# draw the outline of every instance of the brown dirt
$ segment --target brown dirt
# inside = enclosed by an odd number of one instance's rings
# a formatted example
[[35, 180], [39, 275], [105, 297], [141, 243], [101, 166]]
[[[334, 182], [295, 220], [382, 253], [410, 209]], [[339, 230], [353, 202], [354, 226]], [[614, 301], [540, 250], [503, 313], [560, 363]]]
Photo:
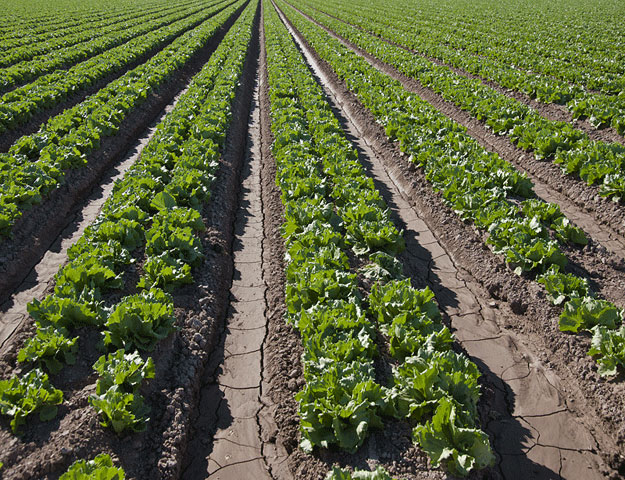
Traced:
[[[213, 349], [202, 380], [199, 403], [192, 419], [193, 434], [185, 456], [182, 478], [198, 480], [213, 476], [220, 478], [253, 478], [259, 480], [270, 480], [260, 433], [260, 413], [263, 408], [262, 395], [262, 374], [265, 361], [263, 346], [266, 336], [266, 283], [263, 277], [263, 246], [264, 240], [260, 174], [261, 165], [260, 144], [260, 117], [258, 107], [258, 89], [256, 85], [248, 124], [247, 153], [243, 168], [237, 217], [235, 222], [234, 259], [234, 274], [230, 291], [230, 302], [227, 318], [217, 346]], [[258, 35], [254, 41], [258, 44]]]
[[192, 77], [201, 69], [242, 10], [241, 6], [207, 44], [163, 85], [149, 96], [141, 105], [124, 120], [117, 135], [103, 140], [100, 148], [89, 156], [87, 165], [79, 169], [66, 171], [65, 181], [39, 204], [24, 212], [12, 229], [12, 237], [0, 242], [0, 303], [4, 302], [23, 280], [30, 270], [40, 259], [82, 206], [85, 199], [93, 189], [97, 187], [106, 171], [116, 164], [132, 146], [136, 138], [141, 135], [160, 113], [189, 82]]
[[369, 140], [393, 153], [397, 167], [403, 178], [402, 182], [410, 193], [410, 202], [424, 216], [428, 226], [440, 240], [456, 265], [473, 278], [493, 299], [489, 302], [505, 313], [495, 320], [503, 327], [525, 338], [535, 356], [549, 369], [554, 371], [564, 383], [566, 389], [562, 393], [567, 400], [569, 408], [583, 418], [589, 419], [587, 425], [596, 437], [599, 444], [601, 453], [614, 469], [619, 469], [623, 461], [623, 444], [625, 429], [622, 395], [623, 386], [616, 382], [606, 382], [598, 377], [593, 361], [585, 354], [589, 344], [588, 337], [565, 335], [557, 329], [558, 310], [549, 304], [542, 289], [532, 281], [512, 274], [501, 260], [486, 248], [481, 234], [460, 220], [431, 189], [422, 172], [407, 161], [395, 144], [390, 143], [372, 116], [336, 76], [329, 66], [314, 53], [313, 57], [323, 66], [324, 73], [341, 92], [341, 102], [357, 112], [367, 129], [361, 133]]
[[[65, 399], [55, 420], [45, 423], [29, 419], [27, 433], [19, 439], [10, 433], [6, 416], [0, 420], [0, 439], [8, 446], [3, 453], [3, 479], [55, 478], [78, 458], [92, 457], [101, 452], [112, 454], [117, 464], [123, 466], [128, 478], [154, 479], [179, 477], [191, 423], [190, 418], [195, 404], [203, 370], [225, 317], [228, 304], [228, 290], [232, 277], [232, 243], [241, 165], [243, 160], [247, 119], [253, 82], [255, 57], [251, 43], [242, 83], [238, 90], [233, 119], [228, 135], [226, 147], [210, 201], [202, 213], [208, 228], [202, 238], [206, 256], [204, 263], [194, 272], [195, 284], [175, 291], [174, 300], [178, 331], [159, 344], [152, 354], [156, 364], [156, 378], [143, 388], [144, 394], [151, 409], [151, 419], [146, 432], [120, 438], [109, 430], [99, 427], [95, 412], [87, 403], [88, 395], [93, 392], [96, 378], [90, 367], [99, 354], [95, 347], [98, 335], [85, 329], [81, 336], [81, 353], [76, 366], [65, 368], [62, 373], [52, 378], [53, 384], [63, 390]], [[15, 353], [4, 357], [3, 372], [13, 368], [15, 357]], [[16, 349], [23, 335], [18, 334], [15, 340]]]

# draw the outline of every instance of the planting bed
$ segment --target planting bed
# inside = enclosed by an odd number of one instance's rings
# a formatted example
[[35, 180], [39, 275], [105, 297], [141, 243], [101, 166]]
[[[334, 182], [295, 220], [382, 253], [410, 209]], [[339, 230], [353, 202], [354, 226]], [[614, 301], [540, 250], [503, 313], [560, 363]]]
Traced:
[[[621, 102], [622, 69], [599, 52], [611, 47], [597, 25], [618, 29], [604, 11], [566, 48], [548, 32], [539, 35], [528, 30], [526, 5], [515, 16], [502, 7], [501, 18], [489, 29], [485, 23], [486, 1], [476, 16], [458, 17], [461, 0], [449, 1], [449, 9], [403, 5], [376, 3], [386, 14], [376, 15], [359, 1], [265, 0], [114, 3], [92, 15], [69, 0], [58, 0], [41, 18], [18, 8], [0, 29], [1, 74], [26, 79], [0, 90], [14, 96], [0, 107], [0, 204], [0, 450], [0, 479], [67, 479], [71, 470], [112, 479], [402, 479], [616, 479], [625, 476], [625, 221]], [[584, 9], [569, 1], [553, 18], [552, 28], [570, 35]], [[512, 50], [531, 37], [535, 71]], [[571, 61], [556, 72], [548, 62], [558, 44]], [[606, 113], [604, 99], [613, 96], [615, 108]], [[508, 43], [493, 40], [507, 31]]]

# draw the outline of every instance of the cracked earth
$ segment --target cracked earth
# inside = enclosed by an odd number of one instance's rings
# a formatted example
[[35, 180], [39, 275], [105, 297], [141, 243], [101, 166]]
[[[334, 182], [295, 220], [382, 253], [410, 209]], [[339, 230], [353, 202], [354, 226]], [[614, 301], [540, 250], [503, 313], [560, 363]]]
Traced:
[[266, 288], [263, 278], [263, 213], [260, 186], [260, 129], [257, 85], [254, 96], [248, 138], [248, 153], [244, 167], [240, 199], [240, 205], [235, 224], [234, 259], [234, 276], [230, 292], [230, 304], [224, 329], [221, 334], [221, 341], [211, 356], [200, 395], [198, 410], [200, 416], [195, 426], [195, 437], [190, 447], [190, 463], [182, 476], [191, 479], [209, 478], [220, 479], [253, 478], [258, 480], [271, 479], [264, 455], [260, 431], [260, 415], [262, 407], [263, 357], [263, 345], [267, 333], [266, 316]]

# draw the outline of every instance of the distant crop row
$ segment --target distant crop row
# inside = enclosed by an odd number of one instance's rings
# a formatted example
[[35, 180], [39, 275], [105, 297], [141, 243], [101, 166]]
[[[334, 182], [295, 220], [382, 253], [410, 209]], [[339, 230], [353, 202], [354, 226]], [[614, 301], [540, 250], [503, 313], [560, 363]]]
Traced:
[[[581, 47], [576, 49], [571, 48], [572, 41], [563, 42], [557, 37], [547, 40], [524, 38], [510, 39], [511, 31], [520, 36], [518, 25], [506, 31], [499, 30], [495, 33], [483, 33], [493, 25], [484, 23], [469, 27], [450, 24], [443, 16], [435, 21], [431, 17], [415, 23], [414, 17], [406, 15], [405, 8], [397, 6], [390, 7], [382, 2], [365, 6], [353, 4], [322, 3], [307, 2], [393, 42], [442, 61], [448, 64], [497, 83], [503, 87], [522, 92], [542, 102], [566, 105], [575, 118], [588, 118], [595, 127], [613, 126], [622, 136], [625, 132], [625, 75], [623, 47], [618, 40], [611, 44], [595, 45], [597, 39], [586, 38]], [[386, 14], [380, 15], [382, 9]]]
[[566, 123], [548, 120], [526, 105], [489, 87], [478, 81], [456, 73], [447, 67], [438, 65], [427, 59], [416, 55], [309, 8], [305, 8], [306, 13], [374, 56], [395, 67], [402, 73], [415, 79], [485, 123], [495, 134], [507, 136], [517, 146], [533, 154], [539, 159], [549, 159], [562, 166], [563, 173], [576, 175], [590, 185], [596, 184], [600, 185], [600, 193], [617, 201], [625, 197], [625, 175], [622, 170], [625, 159], [625, 145], [591, 140], [588, 135]]
[[[74, 39], [63, 38], [71, 45], [76, 42], [72, 47], [57, 49], [51, 51], [40, 44], [39, 52], [30, 46], [23, 47], [10, 55], [6, 51], [3, 63], [7, 63], [15, 56], [27, 57], [25, 60], [0, 70], [0, 93], [5, 92], [45, 74], [72, 65], [126, 43], [134, 38], [156, 30], [206, 9], [207, 5], [203, 1], [191, 6], [178, 7], [155, 13], [146, 13], [139, 17], [122, 23], [116, 23], [107, 28], [100, 28], [76, 35]], [[93, 62], [85, 66], [93, 68]], [[132, 48], [132, 44], [125, 47]]]
[[[20, 217], [24, 209], [41, 202], [45, 196], [62, 182], [67, 170], [84, 167], [89, 154], [98, 149], [102, 139], [116, 134], [127, 115], [143, 103], [150, 93], [155, 91], [195, 54], [206, 45], [216, 32], [244, 1], [240, 0], [223, 9], [219, 6], [200, 15], [200, 21], [207, 16], [209, 20], [201, 22], [199, 26], [178, 37], [167, 47], [143, 64], [114, 81], [80, 104], [51, 119], [35, 134], [22, 137], [12, 146], [7, 154], [0, 154], [0, 176], [4, 190], [0, 202], [0, 232], [7, 236], [16, 219]], [[198, 19], [192, 19], [191, 25]], [[158, 33], [153, 38], [157, 41]]]

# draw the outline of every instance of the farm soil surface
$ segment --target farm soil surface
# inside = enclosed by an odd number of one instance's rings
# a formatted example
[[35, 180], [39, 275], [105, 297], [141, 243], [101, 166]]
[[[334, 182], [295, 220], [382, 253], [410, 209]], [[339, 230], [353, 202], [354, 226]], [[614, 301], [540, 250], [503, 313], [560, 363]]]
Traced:
[[[11, 433], [6, 416], [0, 419], [0, 440], [5, 446], [2, 455], [4, 479], [57, 478], [77, 458], [90, 458], [102, 452], [111, 454], [116, 463], [124, 467], [128, 478], [148, 479], [179, 478], [189, 436], [191, 423], [203, 372], [210, 352], [216, 347], [228, 305], [228, 293], [233, 277], [232, 249], [241, 170], [245, 153], [247, 122], [257, 58], [258, 42], [250, 43], [243, 79], [237, 93], [233, 115], [220, 168], [213, 189], [211, 199], [203, 211], [203, 217], [208, 230], [201, 236], [206, 256], [203, 265], [194, 271], [195, 284], [177, 290], [174, 294], [175, 313], [179, 329], [151, 353], [156, 365], [156, 377], [142, 389], [151, 411], [151, 419], [145, 432], [119, 438], [110, 430], [99, 427], [96, 412], [87, 404], [88, 396], [94, 392], [96, 376], [90, 367], [100, 355], [96, 347], [98, 335], [87, 329], [80, 330], [80, 353], [75, 366], [65, 368], [60, 374], [51, 376], [52, 383], [64, 392], [64, 400], [55, 419], [50, 422], [41, 422], [37, 419], [29, 420], [25, 435], [17, 437]], [[24, 325], [12, 338], [0, 365], [0, 375], [4, 378], [17, 371], [15, 363], [17, 350], [27, 336], [32, 334], [32, 325]]]
[[3, 239], [0, 245], [0, 303], [5, 302], [23, 280], [28, 273], [41, 258], [82, 207], [86, 197], [100, 184], [105, 173], [115, 165], [119, 164], [125, 154], [160, 114], [188, 84], [190, 79], [202, 68], [245, 6], [241, 6], [208, 43], [164, 84], [156, 91], [149, 95], [145, 101], [123, 121], [117, 135], [103, 139], [100, 148], [89, 155], [86, 165], [78, 169], [66, 171], [64, 183], [43, 199], [41, 203], [25, 211], [13, 227], [11, 238]]
[[[299, 416], [294, 394], [303, 387], [300, 335], [284, 321], [284, 244], [279, 230], [285, 218], [271, 152], [272, 137], [263, 27], [258, 11], [255, 28], [218, 177], [202, 217], [209, 228], [202, 238], [206, 254], [204, 264], [193, 272], [197, 283], [174, 292], [178, 330], [151, 353], [156, 362], [156, 378], [142, 388], [152, 413], [147, 432], [121, 437], [98, 426], [97, 416], [86, 400], [95, 389], [96, 376], [90, 367], [98, 357], [96, 333], [85, 328], [80, 333], [80, 359], [50, 380], [64, 392], [65, 401], [54, 421], [29, 420], [24, 437], [11, 435], [6, 416], [0, 419], [4, 479], [57, 478], [74, 460], [109, 452], [131, 479], [236, 479], [249, 478], [285, 480], [296, 478], [322, 480], [333, 464], [369, 469], [378, 463], [403, 480], [452, 478], [431, 466], [426, 455], [411, 443], [411, 427], [402, 421], [387, 421], [384, 428], [374, 431], [355, 455], [319, 448], [311, 456], [299, 450]], [[389, 205], [397, 225], [404, 230], [407, 249], [400, 259], [415, 288], [432, 287], [446, 322], [456, 335], [455, 350], [468, 354], [482, 371], [482, 397], [479, 408], [482, 426], [490, 436], [498, 460], [494, 467], [471, 475], [469, 479], [571, 479], [618, 478], [625, 451], [625, 387], [599, 379], [593, 362], [586, 354], [588, 337], [565, 335], [557, 329], [558, 312], [535, 282], [513, 274], [484, 244], [484, 235], [459, 219], [430, 187], [421, 171], [412, 166], [360, 102], [281, 14], [367, 171]], [[588, 250], [569, 252], [578, 268], [589, 271], [605, 295], [621, 295], [624, 287], [614, 275], [621, 265], [617, 255], [595, 243]], [[15, 361], [17, 351], [34, 327], [25, 323], [9, 338], [0, 361], [0, 378], [5, 378], [19, 370]], [[441, 112], [445, 105], [427, 97]], [[44, 294], [51, 284], [39, 287]]]

